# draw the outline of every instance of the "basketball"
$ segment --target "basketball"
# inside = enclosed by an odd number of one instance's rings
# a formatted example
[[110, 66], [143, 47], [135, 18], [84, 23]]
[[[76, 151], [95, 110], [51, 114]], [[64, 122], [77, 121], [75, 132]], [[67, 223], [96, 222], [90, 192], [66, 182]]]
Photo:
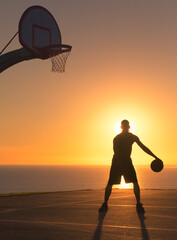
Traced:
[[151, 162], [151, 167], [152, 171], [156, 172], [160, 172], [163, 168], [163, 161], [159, 159], [156, 159]]

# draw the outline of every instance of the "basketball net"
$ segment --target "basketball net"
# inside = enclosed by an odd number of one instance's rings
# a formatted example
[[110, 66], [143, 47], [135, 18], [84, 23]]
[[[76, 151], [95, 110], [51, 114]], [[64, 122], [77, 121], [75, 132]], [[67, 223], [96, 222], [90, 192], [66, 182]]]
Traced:
[[[70, 51], [61, 53], [57, 55], [55, 55], [53, 50], [52, 49], [50, 57], [52, 65], [52, 70], [50, 71], [54, 72], [61, 73], [65, 72], [66, 61], [70, 53]], [[56, 52], [58, 51], [57, 49]]]

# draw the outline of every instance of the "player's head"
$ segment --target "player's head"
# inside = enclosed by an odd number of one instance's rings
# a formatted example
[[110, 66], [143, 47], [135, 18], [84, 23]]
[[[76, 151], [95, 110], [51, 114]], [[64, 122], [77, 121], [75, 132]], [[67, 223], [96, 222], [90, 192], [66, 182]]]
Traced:
[[123, 120], [121, 123], [121, 129], [124, 131], [129, 131], [130, 127], [129, 121], [127, 120]]

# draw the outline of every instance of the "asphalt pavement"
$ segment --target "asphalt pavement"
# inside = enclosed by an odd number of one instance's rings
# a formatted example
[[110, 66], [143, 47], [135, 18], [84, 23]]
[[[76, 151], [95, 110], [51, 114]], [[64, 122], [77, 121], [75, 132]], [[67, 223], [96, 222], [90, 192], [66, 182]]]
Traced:
[[104, 214], [98, 214], [98, 210], [103, 200], [104, 190], [84, 190], [82, 191], [73, 191], [15, 196], [9, 197], [0, 197], [0, 239], [3, 240], [76, 240], [111, 240], [128, 239], [136, 240], [140, 239], [165, 240], [177, 239], [177, 190], [142, 190], [141, 193], [142, 202], [146, 211], [144, 215], [137, 214], [135, 198], [132, 190], [114, 190], [110, 198], [108, 211]]

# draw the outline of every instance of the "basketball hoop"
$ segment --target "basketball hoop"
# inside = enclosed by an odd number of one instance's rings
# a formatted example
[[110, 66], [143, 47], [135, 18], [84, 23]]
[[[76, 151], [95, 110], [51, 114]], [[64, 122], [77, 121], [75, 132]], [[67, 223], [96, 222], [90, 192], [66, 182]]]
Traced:
[[[6, 45], [0, 52], [0, 73], [11, 66], [15, 64], [23, 61], [37, 58], [42, 59], [51, 59], [52, 65], [52, 71], [61, 73], [65, 71], [65, 67], [67, 59], [71, 51], [72, 46], [64, 44], [62, 44], [61, 33], [57, 23], [51, 13], [46, 9], [44, 7], [35, 5], [35, 6], [28, 7], [21, 17], [19, 23], [18, 31], [16, 33]], [[18, 34], [19, 38], [19, 41], [23, 47], [23, 48], [18, 49], [2, 55], [4, 51]]]
[[61, 37], [61, 33], [57, 23], [51, 13], [46, 9], [40, 6], [31, 6], [24, 12], [20, 20], [19, 25], [19, 40], [22, 46], [30, 52], [35, 56], [40, 59], [51, 59], [52, 65], [52, 71], [61, 73], [66, 71], [65, 70], [66, 61], [70, 53], [72, 48], [70, 45], [62, 44]]
[[66, 61], [70, 53], [72, 48], [70, 45], [60, 44], [54, 44], [52, 45], [46, 46], [42, 48], [38, 49], [38, 57], [41, 59], [51, 59], [52, 67], [52, 71], [60, 73], [65, 72], [65, 69]]

